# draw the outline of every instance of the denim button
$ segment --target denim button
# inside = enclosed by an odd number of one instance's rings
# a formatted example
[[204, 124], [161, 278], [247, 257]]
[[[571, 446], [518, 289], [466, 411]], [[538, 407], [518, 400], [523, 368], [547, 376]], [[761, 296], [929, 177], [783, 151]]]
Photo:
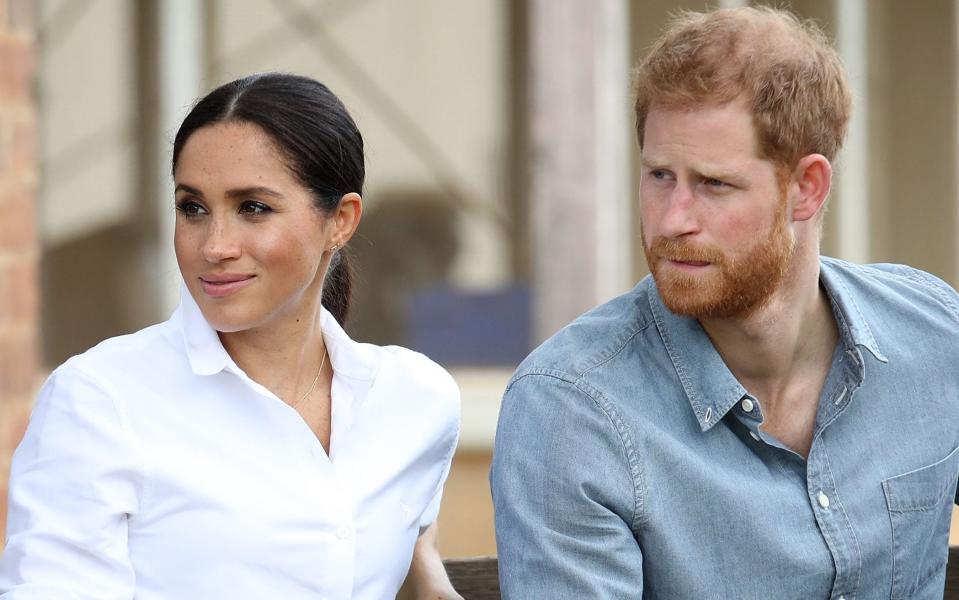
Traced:
[[753, 402], [748, 398], [745, 398], [742, 402], [741, 404], [742, 408], [745, 412], [750, 412], [753, 410], [754, 406]]
[[818, 495], [818, 502], [820, 506], [824, 509], [828, 509], [830, 502], [829, 498], [824, 492], [820, 491]]

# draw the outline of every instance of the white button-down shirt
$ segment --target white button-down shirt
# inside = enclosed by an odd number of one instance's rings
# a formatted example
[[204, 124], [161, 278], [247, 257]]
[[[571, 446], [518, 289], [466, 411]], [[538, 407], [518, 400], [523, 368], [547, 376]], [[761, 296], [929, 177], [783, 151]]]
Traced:
[[334, 370], [330, 456], [296, 411], [243, 372], [229, 356], [187, 292], [172, 319], [131, 335], [110, 339], [59, 367], [42, 388], [24, 440], [14, 455], [11, 472], [7, 545], [0, 561], [0, 592], [3, 600], [43, 598], [152, 599], [393, 598], [406, 575], [417, 535], [436, 518], [459, 427], [459, 392], [449, 374], [422, 355], [396, 347], [381, 347], [353, 342], [327, 311], [322, 314], [322, 329]]

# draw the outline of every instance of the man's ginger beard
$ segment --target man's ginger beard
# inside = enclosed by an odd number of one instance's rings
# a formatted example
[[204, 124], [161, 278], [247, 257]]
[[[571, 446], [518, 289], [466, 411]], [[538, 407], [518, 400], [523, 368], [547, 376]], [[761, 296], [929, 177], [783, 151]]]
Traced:
[[[714, 246], [697, 246], [678, 239], [658, 237], [648, 243], [642, 232], [644, 252], [663, 302], [673, 313], [698, 318], [746, 317], [763, 306], [782, 283], [793, 257], [795, 244], [787, 228], [785, 191], [783, 189], [774, 223], [768, 235], [740, 257], [730, 257]], [[668, 260], [711, 263], [712, 267], [707, 273], [693, 274], [685, 273], [664, 264]]]

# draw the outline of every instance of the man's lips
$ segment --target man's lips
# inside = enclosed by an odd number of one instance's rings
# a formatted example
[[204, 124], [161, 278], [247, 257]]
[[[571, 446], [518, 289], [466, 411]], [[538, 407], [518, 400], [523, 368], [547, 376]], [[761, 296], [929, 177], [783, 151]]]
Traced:
[[684, 265], [695, 266], [706, 266], [712, 263], [705, 261], [680, 260], [676, 259], [671, 259], [671, 263], [672, 262]]
[[705, 261], [684, 260], [674, 259], [665, 259], [671, 266], [680, 270], [689, 271], [696, 270], [710, 266], [712, 263]]
[[251, 275], [238, 275], [229, 274], [225, 275], [212, 275], [199, 277], [203, 291], [209, 296], [214, 297], [221, 297], [229, 295], [245, 287], [252, 282], [255, 276]]

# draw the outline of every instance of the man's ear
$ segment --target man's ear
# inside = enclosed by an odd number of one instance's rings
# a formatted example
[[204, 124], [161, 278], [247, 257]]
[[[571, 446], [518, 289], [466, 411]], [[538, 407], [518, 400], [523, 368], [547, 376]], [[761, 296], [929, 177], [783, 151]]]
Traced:
[[792, 207], [792, 217], [794, 221], [805, 221], [814, 217], [822, 210], [831, 188], [832, 170], [830, 162], [822, 154], [811, 154], [800, 159], [790, 177], [790, 186], [796, 186], [798, 193]]
[[337, 207], [330, 217], [333, 225], [333, 230], [331, 233], [331, 243], [342, 248], [350, 239], [356, 230], [360, 222], [363, 210], [362, 200], [359, 194], [351, 192], [342, 197]]

